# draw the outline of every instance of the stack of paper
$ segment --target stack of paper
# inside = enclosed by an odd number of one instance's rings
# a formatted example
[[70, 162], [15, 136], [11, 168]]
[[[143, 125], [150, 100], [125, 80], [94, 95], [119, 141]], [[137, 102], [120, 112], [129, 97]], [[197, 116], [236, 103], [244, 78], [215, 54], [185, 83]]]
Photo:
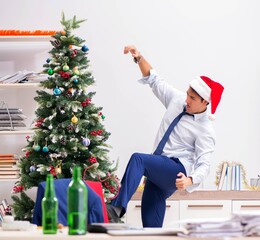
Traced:
[[[13, 129], [16, 127], [24, 127], [26, 126], [24, 122], [22, 121], [27, 117], [22, 113], [22, 109], [16, 108], [11, 108], [5, 107], [0, 109], [0, 130], [7, 130]], [[1, 107], [1, 101], [0, 103], [0, 107]]]
[[188, 233], [184, 235], [186, 236], [193, 237], [199, 237], [197, 238], [204, 237], [234, 237], [243, 236], [243, 227], [239, 219], [195, 219], [191, 220], [185, 220], [184, 227]]
[[246, 212], [233, 214], [233, 219], [236, 220], [240, 221], [242, 226], [244, 227], [244, 235], [247, 236], [260, 236], [260, 211], [254, 211], [254, 213], [250, 212]]
[[9, 83], [7, 84], [14, 83], [21, 83], [28, 82], [33, 83], [33, 82], [37, 83], [44, 80], [48, 79], [48, 74], [39, 74], [31, 71], [23, 70], [24, 71], [19, 71], [13, 74], [0, 77], [0, 83]]
[[232, 217], [227, 219], [219, 219], [221, 218], [213, 219], [194, 219], [181, 221], [186, 232], [187, 233], [179, 233], [180, 236], [188, 237], [195, 237], [199, 238], [210, 237], [228, 237], [251, 236], [260, 236], [260, 211], [256, 211], [252, 212], [240, 212], [232, 215]]

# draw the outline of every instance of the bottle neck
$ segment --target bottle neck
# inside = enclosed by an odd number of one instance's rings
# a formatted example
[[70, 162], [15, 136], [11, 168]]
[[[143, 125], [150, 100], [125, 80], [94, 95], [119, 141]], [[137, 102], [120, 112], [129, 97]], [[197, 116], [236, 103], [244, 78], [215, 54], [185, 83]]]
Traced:
[[81, 167], [74, 167], [73, 172], [73, 179], [74, 181], [78, 181], [81, 180]]
[[46, 181], [46, 185], [44, 197], [55, 197], [55, 193], [54, 184], [53, 176], [52, 174], [48, 174], [47, 177]]

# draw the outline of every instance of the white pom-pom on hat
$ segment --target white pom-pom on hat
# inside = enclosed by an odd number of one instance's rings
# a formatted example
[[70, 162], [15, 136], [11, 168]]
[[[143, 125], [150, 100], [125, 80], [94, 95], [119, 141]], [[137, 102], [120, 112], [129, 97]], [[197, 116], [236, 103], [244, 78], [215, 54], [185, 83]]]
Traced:
[[190, 82], [190, 87], [192, 87], [202, 98], [210, 103], [211, 103], [211, 113], [209, 117], [212, 120], [216, 119], [214, 115], [221, 98], [224, 88], [220, 83], [214, 81], [208, 77], [204, 76], [196, 77], [196, 78]]

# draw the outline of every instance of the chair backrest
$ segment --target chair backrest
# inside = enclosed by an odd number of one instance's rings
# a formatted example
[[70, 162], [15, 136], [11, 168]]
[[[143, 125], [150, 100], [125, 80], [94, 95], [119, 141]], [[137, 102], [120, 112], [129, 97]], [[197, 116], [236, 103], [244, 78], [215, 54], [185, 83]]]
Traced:
[[108, 223], [109, 222], [107, 212], [106, 206], [103, 193], [102, 186], [100, 182], [94, 181], [90, 181], [86, 180], [85, 182], [86, 182], [88, 186], [100, 196], [102, 204], [103, 213], [104, 219], [104, 223]]
[[[96, 183], [92, 184], [91, 181], [88, 183], [84, 182], [88, 188], [88, 224], [95, 223], [104, 223], [104, 209], [102, 199], [104, 203], [104, 198], [100, 196], [99, 189], [100, 187], [102, 191], [102, 186], [98, 187]], [[67, 226], [67, 192], [68, 186], [71, 180], [72, 179], [55, 179], [54, 182], [55, 190], [58, 201], [58, 221], [65, 226]], [[38, 187], [35, 205], [34, 210], [32, 223], [36, 224], [41, 227], [42, 221], [42, 216], [41, 201], [44, 196], [45, 187], [47, 182], [41, 182]]]

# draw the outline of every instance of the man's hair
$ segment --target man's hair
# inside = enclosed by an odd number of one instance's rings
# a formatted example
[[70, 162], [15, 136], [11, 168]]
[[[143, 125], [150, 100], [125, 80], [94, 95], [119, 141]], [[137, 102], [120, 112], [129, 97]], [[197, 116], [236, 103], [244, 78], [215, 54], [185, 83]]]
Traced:
[[207, 101], [207, 105], [210, 103], [202, 97], [201, 97], [199, 93], [196, 92], [198, 91], [196, 91], [191, 87], [189, 88], [201, 98], [201, 102], [203, 102], [203, 100]]
[[201, 102], [206, 99], [202, 98], [204, 97], [201, 97], [199, 93], [195, 90], [193, 89], [195, 88], [190, 87], [191, 90], [199, 96], [200, 96], [201, 100]]

